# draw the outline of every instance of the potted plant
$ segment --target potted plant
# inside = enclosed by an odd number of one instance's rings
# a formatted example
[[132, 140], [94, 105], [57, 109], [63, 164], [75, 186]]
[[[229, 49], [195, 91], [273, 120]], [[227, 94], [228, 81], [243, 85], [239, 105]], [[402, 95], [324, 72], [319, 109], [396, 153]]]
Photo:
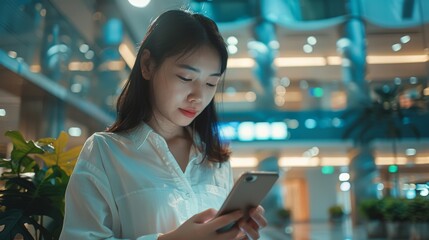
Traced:
[[383, 210], [383, 215], [386, 220], [386, 227], [387, 235], [388, 239], [408, 239], [410, 234], [409, 218], [408, 207], [409, 200], [400, 198], [387, 198], [384, 205]]
[[279, 210], [278, 208], [277, 214], [279, 218], [282, 223], [283, 226], [288, 227], [286, 226], [290, 225], [291, 219], [291, 210], [289, 209], [284, 208], [280, 208]]
[[20, 235], [24, 239], [58, 239], [62, 226], [64, 214], [64, 196], [66, 187], [80, 150], [81, 146], [75, 147], [67, 151], [64, 150], [68, 140], [68, 136], [65, 132], [61, 132], [57, 139], [51, 138], [45, 138], [34, 141], [26, 141], [20, 132], [16, 131], [8, 131], [4, 134], [11, 139], [13, 146], [10, 159], [0, 159], [0, 166], [3, 170], [0, 180], [4, 185], [0, 192], [0, 226], [4, 226], [0, 231], [0, 239], [13, 239]]
[[417, 197], [409, 202], [408, 210], [411, 222], [410, 233], [410, 238], [415, 240], [424, 239], [429, 239], [429, 199], [421, 197]]
[[384, 201], [380, 199], [366, 199], [362, 200], [359, 206], [359, 210], [361, 214], [365, 220], [365, 227], [368, 238], [386, 238], [386, 230], [383, 213]]
[[338, 205], [333, 205], [329, 207], [328, 211], [329, 215], [329, 219], [331, 223], [338, 224], [336, 223], [341, 223], [343, 219], [344, 213], [342, 206]]

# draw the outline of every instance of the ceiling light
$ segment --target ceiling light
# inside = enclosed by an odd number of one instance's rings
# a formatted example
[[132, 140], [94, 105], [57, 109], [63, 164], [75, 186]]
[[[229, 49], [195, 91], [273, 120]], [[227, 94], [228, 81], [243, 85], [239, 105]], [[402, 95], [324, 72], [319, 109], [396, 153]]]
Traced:
[[410, 77], [409, 80], [410, 84], [417, 84], [418, 79], [417, 78], [413, 76], [414, 77]]
[[4, 109], [0, 109], [0, 116], [2, 117], [6, 116], [6, 110]]
[[280, 84], [285, 87], [288, 87], [290, 84], [290, 79], [287, 77], [282, 77], [280, 80]]
[[300, 88], [303, 89], [308, 89], [309, 85], [307, 81], [305, 80], [301, 80], [299, 83]]
[[336, 43], [338, 53], [339, 52], [343, 52], [345, 48], [349, 47], [352, 43], [350, 39], [346, 38], [340, 38]]
[[286, 139], [288, 136], [287, 126], [285, 122], [274, 122], [272, 123], [271, 124], [271, 139], [275, 140], [279, 140]]
[[258, 159], [254, 157], [231, 157], [230, 161], [231, 167], [235, 168], [246, 167], [256, 167], [258, 164]]
[[94, 51], [90, 50], [88, 51], [84, 54], [85, 58], [89, 60], [93, 58], [95, 54], [94, 55]]
[[16, 58], [17, 56], [17, 52], [13, 51], [9, 51], [8, 54], [8, 56], [12, 58]]
[[82, 85], [79, 83], [73, 83], [70, 87], [71, 91], [74, 93], [78, 93], [82, 91]]
[[228, 48], [228, 52], [231, 54], [234, 54], [238, 52], [238, 48], [234, 45], [228, 45], [227, 50]]
[[320, 151], [318, 147], [312, 147], [312, 148], [308, 150], [310, 152], [311, 156], [317, 156], [319, 154], [319, 150]]
[[276, 87], [275, 90], [276, 94], [282, 96], [284, 96], [286, 93], [286, 88], [283, 86], [280, 85]]
[[342, 58], [337, 56], [329, 56], [328, 55], [327, 60], [328, 65], [341, 65], [342, 63]]
[[246, 100], [249, 102], [254, 102], [256, 99], [256, 94], [254, 92], [250, 91], [246, 93], [245, 96]]
[[322, 157], [321, 160], [321, 164], [319, 165], [326, 166], [345, 166], [349, 165], [350, 159], [347, 157]]
[[30, 67], [30, 71], [33, 72], [40, 72], [41, 70], [41, 66], [39, 65], [31, 65]]
[[299, 127], [299, 123], [298, 120], [294, 119], [287, 119], [286, 121], [288, 128], [293, 129], [295, 129]]
[[[259, 41], [249, 41], [247, 45], [248, 49], [250, 50], [252, 55], [257, 54], [266, 54], [269, 50], [267, 46], [263, 43]], [[252, 51], [255, 51], [255, 53], [252, 53]]]
[[302, 92], [288, 92], [286, 96], [285, 97], [285, 101], [288, 102], [301, 102], [303, 98], [302, 94], [300, 93]]
[[278, 161], [278, 165], [281, 167], [305, 167], [318, 166], [319, 162], [319, 158], [315, 157], [310, 158], [306, 157], [280, 157]]
[[241, 141], [253, 141], [255, 137], [254, 124], [253, 122], [241, 122], [238, 127], [238, 139]]
[[416, 164], [429, 164], [429, 157], [417, 157], [415, 161]]
[[409, 35], [405, 35], [400, 38], [400, 42], [404, 44], [408, 43], [411, 39]]
[[393, 164], [400, 165], [404, 165], [407, 161], [408, 160], [404, 157], [395, 157], [397, 158], [391, 157], [376, 157], [375, 161], [376, 163], [376, 165], [389, 165]]
[[230, 45], [236, 45], [238, 44], [238, 40], [235, 36], [231, 36], [227, 38], [227, 43]]
[[407, 150], [406, 148], [405, 154], [408, 156], [412, 156], [416, 155], [416, 149], [412, 148], [408, 148]]
[[128, 0], [131, 5], [135, 7], [142, 8], [146, 7], [150, 2], [150, 0]]
[[[298, 67], [315, 66], [338, 65], [346, 65], [351, 64], [349, 60], [345, 58], [343, 59], [337, 56], [329, 56], [325, 57], [278, 57], [274, 59], [274, 64], [278, 67]], [[396, 56], [388, 55], [381, 56], [379, 55], [371, 55], [366, 58], [368, 64], [388, 64], [411, 63], [423, 63], [428, 61], [429, 59], [428, 55], [394, 55]], [[228, 68], [249, 68], [254, 67], [255, 63], [254, 59], [250, 58], [228, 58]]]
[[225, 140], [231, 140], [236, 138], [237, 133], [235, 128], [228, 123], [223, 123], [219, 125], [219, 129], [220, 137]]
[[394, 80], [395, 85], [400, 85], [402, 81], [400, 77], [395, 77]]
[[228, 60], [227, 67], [230, 68], [249, 68], [253, 67], [255, 63], [253, 59], [251, 58], [229, 58]]
[[367, 56], [367, 63], [370, 64], [385, 64], [406, 63], [412, 63], [425, 62], [429, 59], [427, 55], [410, 55], [390, 56], [381, 56], [373, 55], [371, 56]]
[[313, 52], [313, 47], [311, 45], [307, 44], [306, 43], [303, 47], [303, 51], [306, 53], [310, 53]]
[[68, 132], [70, 136], [77, 137], [81, 136], [82, 131], [81, 130], [79, 127], [72, 127], [68, 129]]
[[341, 173], [339, 176], [339, 180], [343, 182], [346, 181], [348, 181], [350, 178], [350, 174], [348, 173]]
[[317, 43], [317, 39], [313, 36], [309, 36], [307, 39], [307, 43], [311, 45], [315, 45]]
[[89, 46], [86, 44], [81, 44], [79, 48], [79, 50], [81, 53], [85, 53], [89, 50]]
[[345, 192], [350, 190], [351, 186], [352, 185], [348, 182], [342, 182], [340, 185], [340, 187], [341, 191]]
[[344, 123], [343, 124], [343, 120], [337, 117], [334, 117], [332, 120], [332, 125], [337, 128], [338, 128], [342, 127]]
[[395, 52], [399, 51], [400, 49], [401, 51], [402, 45], [398, 43], [392, 45], [392, 50]]
[[326, 64], [326, 59], [323, 57], [287, 57], [283, 58], [279, 57], [274, 60], [275, 65], [278, 67], [291, 67], [312, 66], [325, 66]]
[[317, 122], [313, 119], [309, 118], [311, 119], [306, 119], [305, 122], [305, 127], [309, 129], [313, 129], [317, 126]]
[[255, 138], [258, 140], [268, 140], [270, 137], [270, 124], [267, 122], [257, 122], [259, 123], [255, 123]]
[[268, 43], [270, 44], [268, 44], [271, 49], [275, 49], [275, 50], [279, 49], [280, 45], [278, 41], [274, 40], [273, 40]]
[[70, 62], [68, 65], [69, 72], [70, 71], [92, 71], [93, 69], [93, 63], [91, 62]]
[[275, 98], [275, 104], [280, 107], [284, 105], [285, 101], [285, 100], [284, 96], [280, 96], [278, 94]]

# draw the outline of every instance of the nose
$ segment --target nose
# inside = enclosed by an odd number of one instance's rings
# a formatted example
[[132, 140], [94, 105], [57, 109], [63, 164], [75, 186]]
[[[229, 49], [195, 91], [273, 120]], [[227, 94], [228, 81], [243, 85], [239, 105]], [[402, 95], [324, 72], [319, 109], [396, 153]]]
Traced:
[[196, 82], [193, 85], [191, 90], [187, 97], [189, 102], [194, 103], [201, 103], [202, 101], [202, 87], [200, 83]]

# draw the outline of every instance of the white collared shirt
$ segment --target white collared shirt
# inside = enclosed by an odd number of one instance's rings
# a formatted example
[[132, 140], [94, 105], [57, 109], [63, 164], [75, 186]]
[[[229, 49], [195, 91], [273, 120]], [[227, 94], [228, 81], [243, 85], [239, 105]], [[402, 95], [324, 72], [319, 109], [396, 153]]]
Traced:
[[142, 124], [131, 132], [125, 133], [96, 133], [87, 140], [82, 150], [66, 191], [66, 207], [64, 224], [60, 239], [157, 239], [160, 233], [165, 233], [175, 229], [192, 216], [209, 208], [219, 209], [232, 187], [233, 181], [232, 171], [229, 162], [221, 164], [213, 163], [206, 160], [202, 162], [202, 154], [197, 147], [191, 147], [189, 162], [184, 173], [170, 151], [164, 139], [146, 124]]

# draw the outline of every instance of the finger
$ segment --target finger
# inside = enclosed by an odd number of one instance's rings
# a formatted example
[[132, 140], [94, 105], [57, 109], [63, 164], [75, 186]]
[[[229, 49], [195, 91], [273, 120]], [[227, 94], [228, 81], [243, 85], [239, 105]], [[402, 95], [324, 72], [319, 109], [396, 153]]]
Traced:
[[264, 215], [265, 211], [265, 209], [260, 205], [256, 206], [258, 207], [252, 208], [250, 211], [250, 215], [252, 212], [256, 212], [262, 215]]
[[235, 227], [230, 230], [226, 232], [222, 233], [218, 233], [217, 238], [220, 239], [224, 240], [225, 239], [243, 239], [239, 237], [241, 232], [239, 228], [237, 227]]
[[261, 208], [257, 207], [259, 208], [253, 209], [250, 211], [250, 215], [251, 219], [257, 223], [259, 227], [259, 228], [263, 228], [267, 226], [267, 221], [265, 217], [263, 215], [264, 211], [262, 207]]
[[258, 230], [253, 228], [250, 224], [241, 222], [239, 225], [240, 230], [245, 233], [248, 238], [253, 240], [255, 239], [259, 239], [260, 236]]
[[204, 223], [212, 219], [216, 216], [217, 211], [215, 209], [211, 208], [193, 216], [193, 222], [198, 223]]
[[[241, 240], [246, 239], [246, 234], [240, 230], [239, 231], [239, 232], [235, 239], [236, 240]], [[237, 229], [239, 229], [238, 226]]]
[[243, 215], [242, 211], [238, 210], [218, 217], [213, 219], [209, 224], [210, 224], [210, 227], [217, 229], [218, 229], [231, 223], [238, 221]]
[[251, 224], [250, 225], [253, 229], [258, 230], [260, 229], [259, 224], [254, 221], [253, 219], [249, 219], [247, 222], [247, 224]]

